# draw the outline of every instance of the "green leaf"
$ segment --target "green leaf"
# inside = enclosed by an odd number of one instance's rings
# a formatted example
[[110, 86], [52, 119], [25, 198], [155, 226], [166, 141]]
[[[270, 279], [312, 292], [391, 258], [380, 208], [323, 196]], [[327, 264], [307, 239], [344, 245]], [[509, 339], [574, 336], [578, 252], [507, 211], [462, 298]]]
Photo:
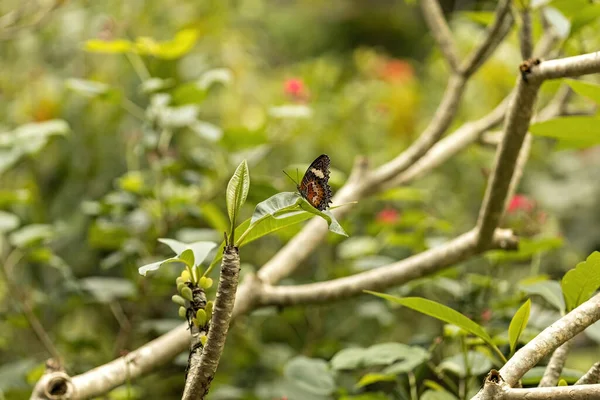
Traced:
[[400, 359], [405, 359], [410, 356], [416, 354], [412, 347], [401, 343], [383, 343], [381, 344], [377, 344], [370, 347], [365, 351], [363, 358], [363, 363], [365, 366], [388, 365]]
[[123, 298], [132, 297], [136, 294], [136, 289], [132, 282], [126, 279], [110, 277], [88, 277], [78, 281], [82, 288], [90, 292], [99, 302], [108, 303], [114, 300]]
[[566, 380], [564, 379], [560, 379], [557, 385], [558, 386], [568, 386], [568, 384]]
[[181, 242], [173, 239], [165, 238], [159, 238], [158, 241], [170, 247], [172, 251], [178, 255], [180, 254], [188, 248], [186, 243]]
[[554, 138], [559, 140], [560, 149], [577, 148], [585, 148], [600, 144], [600, 118], [593, 116], [573, 116], [569, 117], [561, 117], [542, 122], [537, 123], [530, 125], [530, 130], [533, 135]]
[[186, 249], [179, 255], [179, 259], [181, 259], [188, 267], [192, 268], [195, 264], [195, 259], [193, 251], [190, 249]]
[[561, 238], [549, 238], [533, 239], [522, 238], [519, 242], [519, 247], [517, 251], [501, 250], [492, 250], [485, 253], [485, 257], [491, 261], [496, 263], [505, 262], [525, 261], [530, 259], [535, 255], [539, 253], [548, 251], [562, 247], [564, 240]]
[[298, 387], [307, 392], [312, 394], [325, 396], [330, 395], [335, 391], [336, 385], [332, 374], [328, 367], [327, 363], [323, 360], [317, 359], [313, 359], [303, 356], [299, 356], [290, 360], [284, 367], [284, 375], [286, 379], [292, 382]]
[[159, 42], [152, 38], [148, 37], [137, 37], [134, 46], [135, 51], [141, 54], [154, 56], [158, 58], [167, 59], [177, 59], [190, 52], [197, 41], [198, 33], [196, 29], [185, 29], [178, 32], [172, 40]]
[[9, 242], [15, 247], [22, 248], [29, 247], [36, 245], [53, 237], [55, 233], [53, 226], [45, 224], [32, 224], [24, 226], [18, 230], [13, 232], [9, 236]]
[[512, 319], [508, 330], [511, 353], [513, 353], [516, 348], [519, 339], [521, 334], [525, 328], [529, 319], [530, 312], [531, 306], [531, 302], [529, 298], [517, 311]]
[[537, 282], [525, 284], [526, 283], [519, 283], [519, 288], [530, 296], [535, 295], [539, 295], [563, 314], [565, 309], [565, 302], [562, 293], [560, 283], [556, 281], [543, 281], [541, 282]]
[[567, 311], [570, 311], [589, 299], [592, 295], [600, 286], [600, 252], [595, 251], [584, 262], [580, 262], [577, 266], [566, 273], [561, 281], [561, 285], [567, 308]]
[[396, 375], [390, 375], [378, 373], [368, 373], [362, 377], [356, 385], [358, 387], [364, 387], [374, 383], [383, 382], [392, 382], [396, 380]]
[[[471, 375], [479, 375], [488, 372], [492, 367], [492, 363], [488, 357], [480, 352], [474, 351], [469, 351], [467, 354], [467, 359], [468, 369]], [[465, 354], [459, 353], [447, 358], [440, 363], [439, 366], [442, 370], [449, 371], [461, 378], [465, 378], [467, 375], [467, 366], [465, 363]]]
[[334, 355], [330, 362], [333, 369], [338, 370], [350, 370], [358, 368], [362, 366], [364, 357], [366, 350], [362, 348], [347, 348], [340, 351]]
[[431, 300], [417, 297], [411, 297], [401, 298], [381, 293], [369, 291], [364, 291], [366, 292], [404, 306], [433, 317], [448, 323], [453, 324], [470, 333], [480, 338], [489, 344], [493, 346], [492, 339], [485, 329], [467, 317], [456, 311], [444, 305]]
[[[593, 83], [584, 81], [580, 81], [571, 79], [565, 79], [565, 82], [578, 94], [586, 97], [590, 99], [596, 103], [600, 105], [600, 85]], [[600, 10], [600, 7], [596, 7], [596, 8]]]
[[446, 391], [442, 391], [426, 390], [428, 391], [424, 392], [420, 398], [420, 400], [457, 400], [458, 398], [452, 394]]
[[250, 180], [248, 166], [246, 160], [243, 160], [236, 169], [227, 186], [226, 197], [227, 209], [232, 227], [235, 223], [239, 212], [247, 197], [250, 184]]
[[19, 217], [11, 213], [0, 210], [0, 233], [6, 233], [18, 227], [20, 223]]
[[84, 50], [89, 52], [110, 53], [125, 53], [131, 51], [133, 45], [130, 41], [126, 40], [119, 39], [110, 41], [104, 40], [99, 40], [95, 39], [86, 41], [84, 46]]
[[91, 98], [98, 98], [108, 100], [114, 100], [120, 98], [120, 93], [117, 89], [113, 88], [107, 84], [99, 82], [80, 79], [72, 78], [66, 80], [66, 87], [71, 90], [83, 96]]

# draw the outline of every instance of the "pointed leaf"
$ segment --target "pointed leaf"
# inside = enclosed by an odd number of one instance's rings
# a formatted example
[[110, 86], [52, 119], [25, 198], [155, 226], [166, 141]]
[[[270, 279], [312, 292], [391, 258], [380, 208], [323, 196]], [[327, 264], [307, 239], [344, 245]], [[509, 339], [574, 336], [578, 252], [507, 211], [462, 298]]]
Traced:
[[485, 329], [464, 315], [444, 305], [431, 300], [417, 297], [411, 297], [401, 298], [381, 293], [369, 291], [364, 291], [366, 292], [412, 309], [440, 320], [455, 325], [468, 332], [480, 338], [489, 344], [492, 344], [492, 339]]
[[248, 195], [250, 180], [247, 161], [245, 159], [236, 169], [227, 186], [226, 199], [228, 213], [231, 222], [234, 223], [239, 212]]
[[158, 241], [164, 244], [165, 244], [171, 248], [171, 250], [178, 255], [182, 253], [187, 247], [187, 244], [173, 239], [165, 238], [159, 238]]
[[539, 295], [550, 304], [563, 313], [565, 309], [565, 303], [561, 288], [560, 283], [556, 281], [543, 281], [539, 282], [535, 282], [530, 284], [520, 284], [519, 288], [529, 295]]
[[186, 249], [179, 255], [179, 259], [181, 259], [187, 266], [191, 268], [195, 265], [195, 260], [193, 251], [190, 249]]
[[570, 79], [566, 79], [565, 82], [578, 94], [586, 97], [590, 99], [596, 103], [596, 104], [600, 105], [600, 85], [590, 82], [581, 81]]
[[381, 382], [392, 382], [396, 380], [396, 376], [387, 374], [375, 373], [368, 373], [362, 377], [356, 385], [358, 387], [364, 387], [374, 383]]
[[160, 261], [144, 265], [144, 266], [138, 268], [139, 275], [146, 276], [147, 272], [152, 271], [158, 270], [164, 261], [163, 259], [162, 261]]
[[578, 263], [576, 267], [565, 274], [561, 282], [563, 293], [567, 307], [567, 311], [570, 311], [589, 299], [592, 295], [600, 286], [600, 252], [596, 251], [589, 256], [586, 261]]
[[593, 116], [571, 116], [569, 117], [559, 117], [546, 121], [533, 124], [530, 127], [531, 133], [537, 136], [551, 137], [559, 140], [560, 149], [577, 148], [585, 148], [600, 144], [600, 118]]
[[207, 256], [217, 245], [217, 244], [213, 242], [203, 241], [199, 241], [187, 245], [187, 249], [192, 251], [195, 265], [201, 264]]
[[347, 348], [343, 349], [334, 355], [330, 362], [333, 369], [338, 370], [350, 370], [358, 368], [363, 365], [363, 361], [366, 350], [362, 348]]
[[525, 328], [527, 324], [530, 314], [531, 302], [529, 298], [517, 311], [512, 319], [508, 330], [511, 353], [514, 352], [521, 334]]

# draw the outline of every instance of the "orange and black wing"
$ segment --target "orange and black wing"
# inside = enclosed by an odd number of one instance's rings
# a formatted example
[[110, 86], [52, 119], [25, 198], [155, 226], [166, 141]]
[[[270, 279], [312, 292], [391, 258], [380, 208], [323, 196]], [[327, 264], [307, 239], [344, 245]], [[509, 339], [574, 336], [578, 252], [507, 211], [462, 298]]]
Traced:
[[328, 183], [330, 171], [329, 172], [330, 160], [327, 155], [323, 154], [313, 161], [306, 171], [302, 180], [298, 186], [301, 195], [314, 207], [321, 211], [325, 210], [331, 202], [332, 192]]

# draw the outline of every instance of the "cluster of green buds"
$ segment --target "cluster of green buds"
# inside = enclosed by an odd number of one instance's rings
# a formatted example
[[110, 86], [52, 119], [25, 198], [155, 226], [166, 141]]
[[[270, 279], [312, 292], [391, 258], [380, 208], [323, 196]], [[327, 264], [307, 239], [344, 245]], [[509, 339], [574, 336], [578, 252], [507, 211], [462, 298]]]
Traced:
[[[204, 308], [199, 308], [197, 303], [193, 308], [193, 302], [195, 301], [192, 288], [196, 285], [192, 281], [192, 276], [188, 269], [184, 269], [181, 274], [176, 280], [178, 294], [172, 295], [172, 301], [180, 306], [178, 312], [180, 317], [189, 321], [191, 317], [191, 323], [200, 328], [206, 327], [211, 317], [214, 304], [211, 300], [207, 302]], [[202, 276], [198, 281], [197, 286], [205, 290], [213, 286], [213, 280], [210, 278]], [[193, 317], [192, 317], [188, 315], [188, 310], [192, 311], [197, 308]]]

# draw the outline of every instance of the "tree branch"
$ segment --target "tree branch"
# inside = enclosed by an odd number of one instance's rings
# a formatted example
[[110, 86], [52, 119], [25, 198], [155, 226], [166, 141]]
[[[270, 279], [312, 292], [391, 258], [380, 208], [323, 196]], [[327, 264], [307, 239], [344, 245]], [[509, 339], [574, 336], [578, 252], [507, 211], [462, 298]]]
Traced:
[[467, 58], [461, 65], [460, 70], [464, 77], [468, 77], [473, 74], [493, 51], [498, 44], [502, 41], [503, 36], [507, 34], [512, 24], [512, 16], [510, 16], [510, 0], [500, 0], [497, 7], [494, 21], [489, 28], [485, 38], [481, 43]]
[[570, 351], [573, 344], [573, 340], [569, 340], [556, 349], [553, 354], [547, 366], [543, 376], [538, 386], [541, 387], [552, 387], [557, 385], [561, 373], [563, 369], [568, 355]]
[[203, 399], [208, 393], [212, 381], [216, 372], [225, 343], [233, 311], [239, 276], [240, 262], [238, 248], [228, 244], [224, 249], [218, 288], [206, 344], [199, 357], [194, 357], [191, 363], [182, 400]]
[[575, 383], [575, 385], [579, 385], [596, 384], [600, 382], [600, 362], [597, 362]]
[[[365, 272], [329, 281], [293, 286], [276, 286], [264, 285], [258, 293], [260, 307], [269, 305], [286, 306], [300, 304], [321, 303], [333, 301], [362, 294], [363, 290], [383, 290], [434, 273], [477, 254], [477, 232], [473, 230], [451, 240], [444, 244], [395, 263]], [[516, 249], [517, 241], [510, 230], [498, 230], [494, 238], [494, 244], [495, 248]]]
[[420, 1], [422, 13], [430, 31], [450, 67], [453, 72], [457, 72], [459, 69], [459, 60], [452, 34], [448, 26], [439, 3], [437, 0], [424, 0]]

